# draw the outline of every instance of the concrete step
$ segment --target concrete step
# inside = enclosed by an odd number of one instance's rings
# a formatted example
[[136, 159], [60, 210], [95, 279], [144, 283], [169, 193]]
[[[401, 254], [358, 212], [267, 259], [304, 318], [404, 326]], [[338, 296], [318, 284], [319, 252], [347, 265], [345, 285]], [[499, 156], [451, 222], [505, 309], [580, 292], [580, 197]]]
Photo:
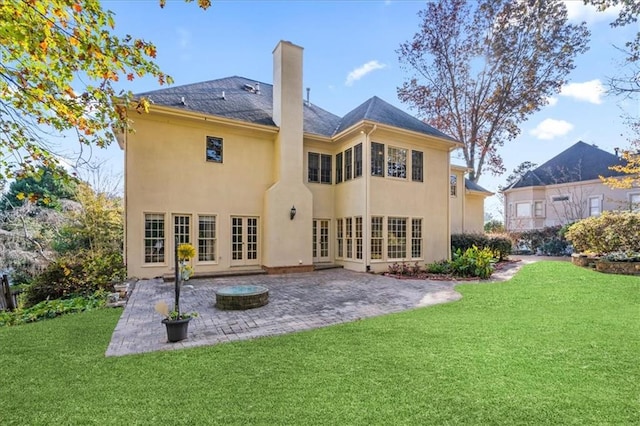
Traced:
[[341, 265], [330, 263], [323, 263], [321, 264], [314, 264], [314, 270], [320, 270], [337, 269], [341, 269], [344, 267]]
[[[234, 270], [228, 271], [206, 272], [196, 272], [192, 275], [191, 279], [205, 278], [218, 278], [239, 276], [258, 275], [266, 275], [267, 271], [260, 269], [253, 269], [249, 270]], [[174, 273], [164, 274], [162, 277], [164, 282], [173, 282], [175, 278]]]

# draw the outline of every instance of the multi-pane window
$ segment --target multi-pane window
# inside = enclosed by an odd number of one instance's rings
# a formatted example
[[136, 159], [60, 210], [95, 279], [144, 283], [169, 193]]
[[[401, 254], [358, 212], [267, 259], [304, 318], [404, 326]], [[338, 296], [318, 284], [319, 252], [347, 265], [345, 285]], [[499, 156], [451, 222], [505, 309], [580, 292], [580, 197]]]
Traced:
[[355, 239], [356, 259], [363, 259], [363, 224], [362, 217], [355, 217]]
[[423, 152], [419, 151], [412, 151], [412, 180], [422, 182], [423, 180]]
[[534, 213], [535, 217], [543, 217], [544, 215], [543, 202], [541, 201], [534, 201]]
[[387, 255], [389, 259], [401, 259], [406, 258], [407, 218], [389, 217], [387, 225], [387, 233], [388, 237], [387, 246]]
[[346, 252], [345, 256], [347, 259], [351, 259], [353, 255], [353, 249], [352, 251], [353, 243], [353, 237], [352, 218], [346, 218], [345, 221], [346, 228], [345, 232], [346, 240]]
[[406, 178], [406, 170], [407, 150], [399, 148], [392, 147], [388, 147], [387, 164], [387, 175], [391, 177], [402, 178]]
[[325, 154], [321, 154], [320, 161], [321, 165], [320, 178], [321, 183], [332, 184], [331, 174], [332, 176], [332, 156]]
[[354, 178], [356, 178], [362, 176], [363, 168], [362, 142], [354, 146]]
[[344, 159], [345, 163], [345, 181], [352, 179], [352, 169], [353, 165], [352, 162], [353, 152], [352, 148], [348, 148], [350, 149], [345, 150], [345, 155]]
[[216, 261], [216, 216], [199, 216], [198, 221], [198, 261]]
[[231, 252], [232, 256], [232, 260], [239, 260], [243, 259], [243, 223], [242, 218], [238, 217], [232, 217], [232, 248]]
[[311, 151], [308, 155], [308, 182], [320, 182], [320, 154], [316, 153], [311, 153]]
[[344, 255], [343, 224], [343, 219], [337, 219], [336, 229], [337, 243], [337, 257], [341, 259]]
[[165, 231], [164, 214], [145, 214], [145, 233], [144, 242], [145, 254], [144, 263], [163, 263], [165, 259], [164, 255], [165, 239]]
[[224, 139], [210, 136], [206, 136], [206, 161], [222, 163], [223, 161], [223, 140]]
[[411, 257], [415, 259], [422, 257], [422, 219], [418, 218], [413, 218], [412, 221], [411, 249]]
[[453, 197], [457, 196], [457, 176], [455, 175], [450, 175], [450, 196], [454, 196]]
[[332, 163], [332, 159], [331, 155], [314, 153], [309, 152], [308, 155], [308, 182], [323, 183], [331, 184]]
[[373, 142], [371, 144], [371, 176], [384, 176], [384, 164], [385, 160], [384, 155], [384, 144]]
[[383, 253], [383, 217], [371, 217], [371, 260], [381, 260]]
[[177, 237], [179, 244], [190, 243], [190, 216], [186, 215], [174, 215], [174, 236]]
[[249, 260], [256, 260], [258, 255], [258, 218], [246, 218], [247, 226], [247, 251], [246, 258]]
[[343, 180], [343, 152], [336, 154], [336, 183], [341, 183]]

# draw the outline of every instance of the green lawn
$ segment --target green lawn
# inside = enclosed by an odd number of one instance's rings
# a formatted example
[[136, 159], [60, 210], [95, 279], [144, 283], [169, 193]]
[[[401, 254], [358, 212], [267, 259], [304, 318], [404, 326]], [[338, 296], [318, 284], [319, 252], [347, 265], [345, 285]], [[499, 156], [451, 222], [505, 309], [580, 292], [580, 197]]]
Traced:
[[196, 349], [106, 359], [103, 355], [120, 312], [113, 310], [96, 311], [28, 325], [0, 329], [0, 424], [125, 424], [212, 424], [364, 424], [640, 424], [640, 278], [599, 274], [562, 262], [542, 262], [524, 267], [510, 282], [497, 284], [468, 284], [457, 287], [464, 296], [462, 301], [296, 334]]

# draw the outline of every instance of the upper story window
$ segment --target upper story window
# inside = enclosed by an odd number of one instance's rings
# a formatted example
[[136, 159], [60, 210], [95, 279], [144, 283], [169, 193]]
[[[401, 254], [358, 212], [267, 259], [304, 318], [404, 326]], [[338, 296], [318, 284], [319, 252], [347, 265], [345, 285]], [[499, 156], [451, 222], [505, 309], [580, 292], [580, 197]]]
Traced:
[[373, 142], [371, 144], [371, 176], [384, 176], [384, 160], [385, 162], [384, 153], [384, 144]]
[[343, 152], [336, 154], [336, 183], [341, 183], [343, 180]]
[[353, 157], [353, 152], [352, 148], [348, 148], [350, 149], [345, 150], [345, 157], [344, 155], [345, 166], [344, 171], [345, 169], [345, 181], [352, 179], [352, 171], [353, 163], [352, 165]]
[[322, 183], [331, 184], [332, 164], [332, 156], [327, 154], [311, 153], [308, 153], [308, 182]]
[[589, 216], [599, 216], [601, 213], [601, 197], [597, 196], [592, 196], [594, 197], [589, 197]]
[[456, 197], [457, 195], [457, 176], [455, 175], [450, 175], [450, 196]]
[[406, 178], [406, 164], [407, 150], [399, 148], [392, 147], [388, 147], [387, 170], [387, 174], [391, 177], [402, 178]]
[[422, 182], [423, 180], [423, 152], [419, 151], [412, 151], [412, 180]]
[[321, 183], [325, 183], [330, 184], [332, 183], [332, 156], [325, 154], [321, 154], [320, 160], [321, 168], [320, 175], [320, 179]]
[[362, 144], [363, 143], [360, 143], [354, 146], [354, 178], [356, 178], [362, 176], [363, 167]]
[[223, 163], [223, 140], [224, 139], [210, 136], [206, 136], [206, 161], [210, 162], [214, 162]]

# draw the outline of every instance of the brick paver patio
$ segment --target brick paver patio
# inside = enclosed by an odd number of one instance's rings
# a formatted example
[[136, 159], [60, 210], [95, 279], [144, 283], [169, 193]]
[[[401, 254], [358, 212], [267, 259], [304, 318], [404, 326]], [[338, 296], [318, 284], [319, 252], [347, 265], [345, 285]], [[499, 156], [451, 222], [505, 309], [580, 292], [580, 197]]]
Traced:
[[[160, 322], [162, 318], [154, 309], [156, 303], [162, 299], [172, 306], [173, 296], [173, 283], [165, 283], [161, 279], [143, 280], [136, 283], [114, 332], [106, 353], [108, 357], [162, 350], [168, 350], [200, 346], [306, 330], [419, 307], [458, 300], [462, 296], [453, 289], [458, 282], [422, 280], [400, 280], [379, 275], [353, 272], [340, 269], [334, 269], [307, 273], [276, 275], [262, 275], [208, 279], [196, 279], [185, 283], [181, 293], [181, 308], [183, 312], [197, 311], [199, 315], [189, 324], [189, 336], [186, 340], [175, 343], [167, 343], [165, 327]], [[263, 307], [242, 311], [225, 311], [215, 308], [215, 290], [229, 285], [260, 285], [269, 288], [269, 303]], [[494, 280], [506, 279], [515, 272], [519, 263], [495, 276]]]

